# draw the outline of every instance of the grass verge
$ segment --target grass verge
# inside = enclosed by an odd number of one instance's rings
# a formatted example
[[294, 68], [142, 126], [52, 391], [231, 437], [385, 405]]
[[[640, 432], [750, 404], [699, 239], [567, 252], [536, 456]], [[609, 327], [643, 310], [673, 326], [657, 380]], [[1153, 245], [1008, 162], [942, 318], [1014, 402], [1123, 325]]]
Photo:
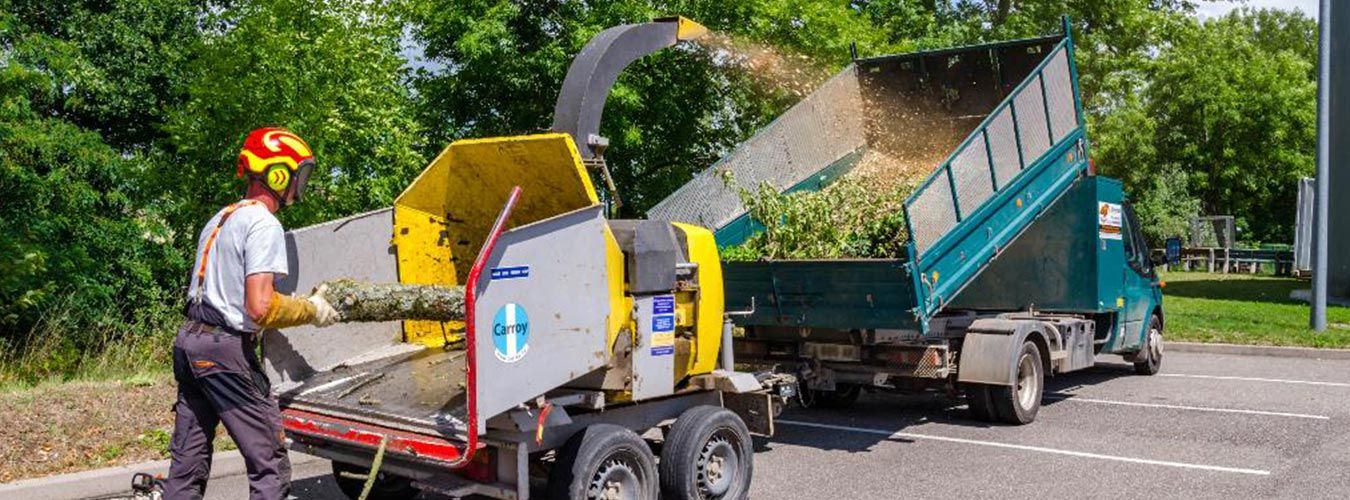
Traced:
[[1328, 330], [1317, 334], [1309, 328], [1309, 307], [1307, 303], [1290, 299], [1290, 291], [1309, 287], [1308, 282], [1295, 279], [1260, 275], [1172, 272], [1163, 274], [1167, 338], [1176, 341], [1327, 348], [1350, 348], [1350, 308], [1332, 306], [1328, 308]]
[[[17, 480], [167, 458], [173, 423], [172, 405], [176, 398], [175, 386], [170, 376], [144, 376], [124, 381], [89, 381], [44, 383], [0, 393], [0, 452], [0, 483]], [[216, 440], [216, 450], [230, 449], [234, 444], [220, 431]]]

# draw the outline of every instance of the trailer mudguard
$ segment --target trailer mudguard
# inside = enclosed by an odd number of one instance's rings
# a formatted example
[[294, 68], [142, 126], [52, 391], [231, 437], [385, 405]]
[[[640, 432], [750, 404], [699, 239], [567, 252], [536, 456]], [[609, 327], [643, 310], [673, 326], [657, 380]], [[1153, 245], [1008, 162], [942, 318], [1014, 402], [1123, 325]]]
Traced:
[[1042, 325], [1034, 321], [989, 318], [973, 321], [963, 340], [958, 362], [958, 382], [1010, 386], [1015, 383], [1017, 375], [1017, 361], [1016, 356], [1024, 342], [1031, 340], [1036, 342], [1041, 351], [1042, 366], [1049, 367], [1048, 337]]

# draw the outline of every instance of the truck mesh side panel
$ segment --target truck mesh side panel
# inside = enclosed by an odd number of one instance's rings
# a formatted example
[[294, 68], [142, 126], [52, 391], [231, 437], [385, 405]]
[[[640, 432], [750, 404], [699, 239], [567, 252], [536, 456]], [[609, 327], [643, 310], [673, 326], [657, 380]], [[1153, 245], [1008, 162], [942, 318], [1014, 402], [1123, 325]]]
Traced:
[[992, 120], [987, 130], [992, 154], [997, 183], [999, 187], [1005, 186], [1018, 174], [1022, 167], [1017, 144], [1011, 107], [1002, 109]]
[[1043, 74], [1049, 113], [1050, 125], [1057, 143], [1072, 131], [1078, 128], [1077, 114], [1066, 50], [1062, 50], [1055, 54], [1044, 70]]
[[[979, 134], [974, 141], [970, 142], [964, 149], [953, 158], [951, 165], [957, 192], [957, 200], [964, 211], [970, 207], [980, 207], [994, 193], [993, 180], [983, 134]], [[963, 217], [969, 214], [963, 213]]]
[[849, 66], [714, 165], [698, 174], [688, 183], [650, 209], [647, 216], [651, 219], [692, 223], [718, 229], [746, 212], [736, 190], [726, 185], [722, 178], [723, 172], [730, 172], [738, 186], [753, 190], [766, 183], [781, 191], [810, 179], [821, 170], [865, 145], [862, 107], [857, 77], [853, 66]]
[[1030, 164], [1050, 148], [1048, 124], [1040, 79], [1036, 78], [1014, 99], [1016, 119], [1019, 127], [1023, 158]]
[[920, 254], [944, 235], [957, 224], [957, 220], [952, 201], [952, 193], [944, 171], [940, 171], [943, 175], [934, 179], [928, 187], [921, 192], [916, 194], [907, 207], [912, 229], [912, 238], [917, 250]]
[[1014, 94], [996, 109], [981, 126], [972, 132], [963, 148], [955, 152], [932, 175], [923, 187], [910, 197], [906, 204], [915, 253], [922, 263], [927, 252], [966, 218], [974, 214], [996, 193], [1015, 182], [1023, 170], [1036, 165], [1051, 148], [1080, 128], [1067, 46], [1061, 43], [1045, 60], [1039, 71], [1031, 74]]

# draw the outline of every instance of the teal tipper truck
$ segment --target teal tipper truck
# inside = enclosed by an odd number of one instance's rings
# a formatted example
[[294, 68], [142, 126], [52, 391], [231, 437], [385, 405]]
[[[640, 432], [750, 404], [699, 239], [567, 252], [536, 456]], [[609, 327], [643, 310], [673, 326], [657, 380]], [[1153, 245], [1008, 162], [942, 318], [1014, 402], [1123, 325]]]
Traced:
[[[758, 230], [726, 186], [710, 180], [729, 170], [739, 179], [768, 183], [783, 191], [820, 188], [845, 173], [871, 150], [906, 159], [922, 159], [926, 150], [943, 147], [939, 165], [904, 203], [910, 234], [902, 259], [780, 260], [724, 263], [726, 303], [743, 335], [735, 339], [735, 362], [796, 371], [804, 405], [845, 406], [863, 390], [962, 392], [975, 418], [1017, 424], [1031, 423], [1040, 407], [1045, 377], [1091, 367], [1098, 354], [1121, 354], [1142, 375], [1156, 374], [1162, 361], [1164, 316], [1159, 282], [1136, 217], [1118, 180], [1096, 175], [1091, 160], [1068, 20], [1061, 35], [978, 46], [856, 60], [813, 94], [651, 211], [651, 216], [715, 227], [720, 243], [735, 244]], [[941, 144], [944, 133], [956, 144]]]

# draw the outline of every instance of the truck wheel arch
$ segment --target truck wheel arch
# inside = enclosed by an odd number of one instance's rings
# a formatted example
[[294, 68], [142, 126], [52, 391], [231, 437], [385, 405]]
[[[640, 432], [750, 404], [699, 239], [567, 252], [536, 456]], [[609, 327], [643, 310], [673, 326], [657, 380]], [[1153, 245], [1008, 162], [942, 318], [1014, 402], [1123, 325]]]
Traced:
[[963, 340], [958, 365], [957, 381], [963, 383], [975, 383], [1008, 386], [1015, 382], [1017, 374], [1017, 354], [1025, 342], [1029, 340], [1035, 343], [1040, 351], [1041, 365], [1047, 374], [1051, 371], [1049, 342], [1043, 325], [1033, 321], [993, 318], [979, 319], [971, 324]]

